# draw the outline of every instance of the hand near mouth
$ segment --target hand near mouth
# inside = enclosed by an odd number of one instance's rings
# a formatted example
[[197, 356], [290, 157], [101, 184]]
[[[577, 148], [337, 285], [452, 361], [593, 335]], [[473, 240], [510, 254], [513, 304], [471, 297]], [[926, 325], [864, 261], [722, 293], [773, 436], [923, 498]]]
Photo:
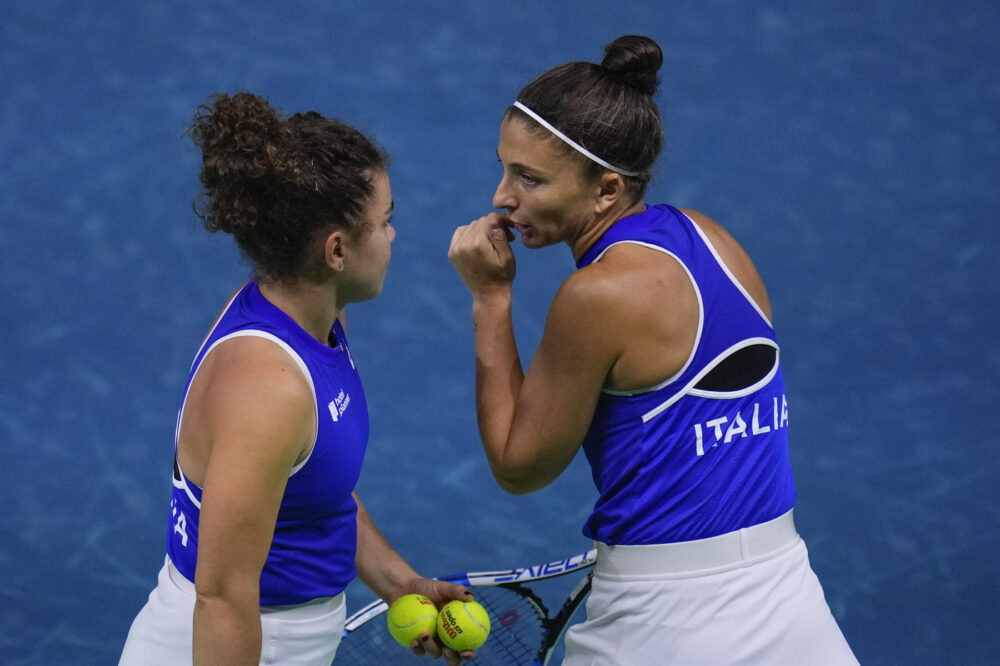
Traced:
[[510, 243], [515, 237], [511, 228], [514, 224], [507, 216], [497, 213], [491, 213], [466, 225], [458, 227], [454, 232], [448, 254], [449, 259], [475, 298], [497, 289], [508, 291], [516, 273], [516, 263]]

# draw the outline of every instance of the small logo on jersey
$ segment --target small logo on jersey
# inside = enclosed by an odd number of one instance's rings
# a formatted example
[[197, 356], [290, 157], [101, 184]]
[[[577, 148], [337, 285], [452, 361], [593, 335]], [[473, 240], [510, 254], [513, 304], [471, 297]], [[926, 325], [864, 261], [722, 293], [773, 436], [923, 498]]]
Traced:
[[[770, 405], [765, 404], [764, 411], [761, 410], [761, 403], [754, 403], [752, 413], [747, 415], [746, 420], [738, 411], [731, 417], [725, 415], [702, 424], [694, 424], [694, 430], [696, 456], [704, 456], [706, 448], [713, 448], [721, 444], [730, 444], [736, 437], [745, 438], [749, 435], [759, 435], [786, 427], [788, 422], [788, 409], [786, 395], [779, 398], [774, 396]], [[724, 431], [722, 427], [729, 423], [728, 427]], [[714, 435], [714, 440], [708, 438]]]
[[334, 400], [329, 403], [328, 407], [333, 421], [338, 422], [345, 412], [350, 404], [350, 395], [341, 390]]

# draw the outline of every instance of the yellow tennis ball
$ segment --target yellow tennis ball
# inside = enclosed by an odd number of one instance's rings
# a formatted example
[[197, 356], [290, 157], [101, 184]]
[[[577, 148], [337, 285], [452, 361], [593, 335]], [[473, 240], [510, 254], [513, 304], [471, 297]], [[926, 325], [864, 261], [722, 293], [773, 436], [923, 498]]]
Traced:
[[420, 594], [408, 594], [398, 598], [390, 607], [387, 614], [388, 629], [393, 638], [403, 646], [408, 647], [425, 631], [433, 637], [436, 631], [438, 611], [433, 602], [425, 596]]
[[458, 652], [478, 649], [486, 640], [490, 631], [490, 619], [484, 608], [478, 602], [454, 600], [445, 605], [438, 616], [438, 636], [445, 645]]

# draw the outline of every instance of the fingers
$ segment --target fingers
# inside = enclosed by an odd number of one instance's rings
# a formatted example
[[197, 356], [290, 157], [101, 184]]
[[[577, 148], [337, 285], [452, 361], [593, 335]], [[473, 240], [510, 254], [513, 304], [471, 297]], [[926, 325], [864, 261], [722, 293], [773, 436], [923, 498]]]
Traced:
[[423, 593], [431, 599], [436, 604], [441, 607], [450, 601], [455, 600], [468, 601], [473, 599], [474, 595], [470, 592], [466, 586], [450, 582], [432, 579], [428, 579], [429, 583], [429, 588]]
[[458, 227], [453, 233], [448, 253], [448, 258], [474, 295], [483, 293], [492, 289], [509, 287], [513, 280], [516, 272], [516, 262], [510, 243], [510, 221], [506, 216], [495, 213], [491, 213], [463, 226]]
[[444, 581], [437, 581], [441, 587], [440, 593], [442, 597], [451, 600], [459, 600], [466, 601], [471, 600], [473, 596], [466, 586], [459, 584], [452, 583]]
[[472, 225], [464, 225], [456, 228], [453, 234], [450, 244], [448, 253], [449, 259], [453, 259], [453, 255], [458, 247], [460, 247], [471, 226]]
[[426, 655], [434, 659], [442, 657], [442, 647], [426, 632], [422, 632], [417, 640], [411, 642], [411, 649], [415, 656], [421, 656]]
[[489, 238], [494, 250], [502, 263], [507, 262], [513, 255], [513, 251], [510, 245], [513, 235], [509, 227], [505, 224], [497, 224], [495, 223], [491, 225], [489, 232]]
[[457, 227], [453, 233], [449, 249], [449, 257], [457, 249], [464, 246], [473, 246], [484, 237], [490, 237], [493, 229], [504, 229], [503, 234], [508, 241], [514, 239], [514, 235], [510, 228], [510, 223], [506, 217], [496, 213], [491, 213], [467, 224]]
[[411, 642], [411, 649], [414, 655], [418, 657], [427, 656], [433, 659], [437, 659], [443, 656], [446, 663], [450, 666], [457, 666], [465, 661], [471, 660], [475, 655], [475, 651], [465, 651], [458, 653], [451, 649], [442, 645], [432, 638], [427, 632], [423, 632], [418, 639]]

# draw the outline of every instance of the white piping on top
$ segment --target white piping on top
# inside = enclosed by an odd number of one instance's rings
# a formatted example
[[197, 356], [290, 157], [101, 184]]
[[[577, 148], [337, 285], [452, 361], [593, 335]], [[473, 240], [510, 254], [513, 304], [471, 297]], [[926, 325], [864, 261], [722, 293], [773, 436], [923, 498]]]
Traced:
[[[317, 396], [314, 383], [307, 366], [298, 353], [282, 340], [270, 333], [254, 329], [243, 329], [231, 333], [218, 339], [208, 348], [194, 372], [191, 379], [191, 385], [208, 356], [215, 348], [225, 341], [240, 337], [256, 337], [272, 341], [283, 349], [292, 359], [302, 372], [309, 386], [313, 399], [314, 407], [317, 403]], [[175, 432], [175, 451], [178, 442], [184, 410], [189, 396], [186, 391], [178, 416]], [[307, 456], [293, 467], [289, 473], [289, 477], [293, 476], [304, 467], [310, 458], [315, 447], [315, 440]], [[191, 500], [200, 506], [185, 483], [183, 473], [180, 486], [175, 480], [175, 485], [183, 488]], [[318, 437], [319, 427], [318, 408], [314, 408], [315, 427]]]
[[691, 352], [680, 370], [672, 376], [653, 386], [625, 391], [618, 391], [604, 388], [603, 392], [610, 395], [625, 396], [636, 395], [656, 391], [670, 384], [683, 374], [693, 360], [696, 351], [702, 335], [704, 320], [704, 304], [699, 288], [687, 266], [673, 253], [661, 247], [644, 242], [629, 240], [623, 240], [610, 245], [601, 252], [593, 261], [597, 262], [612, 247], [619, 244], [633, 244], [659, 251], [672, 257], [681, 265], [689, 279], [696, 294], [698, 303], [699, 315], [697, 333]]

